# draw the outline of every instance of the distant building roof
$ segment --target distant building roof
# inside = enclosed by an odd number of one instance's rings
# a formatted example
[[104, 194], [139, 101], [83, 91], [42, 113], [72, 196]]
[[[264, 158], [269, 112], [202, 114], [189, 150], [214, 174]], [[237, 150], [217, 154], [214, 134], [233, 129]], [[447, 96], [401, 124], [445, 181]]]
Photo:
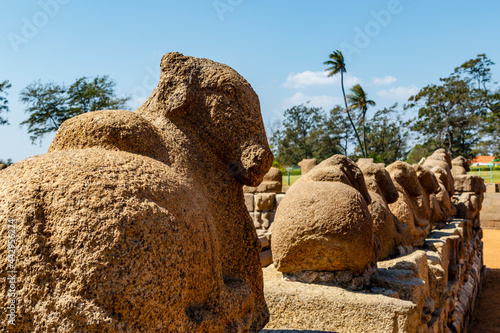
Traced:
[[476, 156], [469, 162], [472, 164], [478, 163], [479, 164], [485, 164], [492, 163], [494, 162], [495, 158], [494, 156]]

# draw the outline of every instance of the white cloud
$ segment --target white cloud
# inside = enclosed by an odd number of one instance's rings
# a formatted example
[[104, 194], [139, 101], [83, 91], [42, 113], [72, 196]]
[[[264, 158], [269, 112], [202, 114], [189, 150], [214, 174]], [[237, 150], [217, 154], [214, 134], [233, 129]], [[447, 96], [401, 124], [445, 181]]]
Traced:
[[398, 99], [399, 100], [408, 99], [409, 97], [418, 93], [419, 89], [417, 86], [413, 85], [409, 86], [401, 86], [399, 87], [382, 90], [378, 92], [377, 93], [378, 96], [386, 98]]
[[341, 103], [341, 98], [337, 97], [329, 96], [325, 95], [315, 96], [308, 96], [301, 92], [296, 92], [293, 96], [286, 98], [279, 103], [280, 108], [284, 110], [300, 104], [305, 104], [310, 100], [309, 106], [317, 107], [321, 107], [326, 110], [330, 110], [336, 105]]
[[137, 97], [137, 98], [130, 100], [129, 103], [132, 108], [137, 108], [141, 106], [147, 99], [148, 98], [142, 97]]
[[371, 83], [374, 85], [387, 85], [396, 82], [397, 80], [396, 78], [389, 75], [386, 76], [382, 78], [372, 77], [372, 79]]
[[[283, 87], [300, 88], [307, 86], [320, 85], [340, 85], [340, 74], [335, 76], [329, 77], [326, 71], [319, 71], [315, 72], [311, 71], [305, 71], [298, 73], [290, 73], [287, 78], [286, 82], [282, 85]], [[360, 79], [349, 74], [344, 76], [344, 82], [345, 86], [351, 86], [362, 82]]]

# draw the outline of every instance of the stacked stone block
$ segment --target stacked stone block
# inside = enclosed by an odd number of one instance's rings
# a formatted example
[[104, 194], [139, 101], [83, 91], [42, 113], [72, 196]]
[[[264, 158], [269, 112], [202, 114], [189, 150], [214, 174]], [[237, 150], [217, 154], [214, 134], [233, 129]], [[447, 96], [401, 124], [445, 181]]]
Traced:
[[482, 204], [481, 217], [480, 215], [481, 223], [481, 227], [486, 228], [491, 228], [500, 229], [500, 193], [498, 189], [498, 184], [494, 184], [486, 186], [486, 193], [484, 193], [484, 200]]
[[282, 199], [284, 198], [285, 194], [281, 193], [245, 193], [245, 203], [248, 211], [253, 222], [262, 247], [261, 258], [261, 263], [262, 267], [266, 267], [272, 263], [272, 255], [270, 247], [272, 228], [277, 208]]
[[280, 170], [272, 167], [265, 176], [261, 184], [256, 187], [244, 186], [243, 188], [246, 207], [253, 222], [260, 241], [262, 250], [260, 256], [261, 266], [266, 267], [272, 263], [272, 255], [270, 247], [272, 228], [272, 224], [274, 220], [277, 207], [285, 195], [281, 193], [282, 189], [282, 175]]

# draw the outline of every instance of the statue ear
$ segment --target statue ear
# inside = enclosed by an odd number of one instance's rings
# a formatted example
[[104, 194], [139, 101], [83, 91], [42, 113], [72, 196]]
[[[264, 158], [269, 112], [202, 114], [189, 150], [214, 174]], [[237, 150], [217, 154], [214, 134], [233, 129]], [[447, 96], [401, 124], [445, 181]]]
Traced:
[[192, 58], [188, 57], [176, 52], [172, 52], [164, 55], [161, 62], [161, 74], [160, 81], [157, 88], [157, 103], [160, 104], [166, 117], [170, 118], [182, 116], [187, 110], [192, 101], [194, 80], [193, 76], [194, 74], [195, 64]]

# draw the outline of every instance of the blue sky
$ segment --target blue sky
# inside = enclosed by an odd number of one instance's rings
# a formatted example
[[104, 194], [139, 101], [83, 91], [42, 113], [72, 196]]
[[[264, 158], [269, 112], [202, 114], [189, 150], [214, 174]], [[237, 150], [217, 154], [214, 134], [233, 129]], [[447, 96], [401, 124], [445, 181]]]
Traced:
[[403, 103], [420, 88], [450, 74], [455, 67], [483, 52], [497, 64], [492, 69], [494, 80], [499, 80], [500, 53], [499, 32], [500, 1], [429, 0], [339, 1], [328, 0], [306, 1], [220, 0], [150, 1], [40, 0], [9, 1], [1, 0], [2, 16], [0, 23], [0, 80], [9, 80], [13, 86], [8, 92], [10, 112], [2, 115], [8, 117], [11, 126], [0, 126], [0, 159], [19, 161], [30, 156], [45, 153], [54, 135], [44, 137], [42, 146], [31, 144], [26, 128], [19, 128], [19, 123], [28, 117], [18, 100], [20, 91], [32, 81], [70, 83], [82, 76], [108, 75], [116, 81], [118, 96], [132, 96], [131, 109], [137, 108], [157, 85], [161, 55], [172, 50], [189, 55], [208, 58], [230, 65], [250, 82], [260, 98], [265, 124], [280, 118], [285, 108], [311, 100], [312, 104], [328, 109], [342, 100], [339, 78], [325, 78], [323, 63], [332, 51], [340, 48], [348, 59], [347, 66], [346, 88], [360, 82], [369, 96], [378, 104], [372, 111], [396, 102]]

